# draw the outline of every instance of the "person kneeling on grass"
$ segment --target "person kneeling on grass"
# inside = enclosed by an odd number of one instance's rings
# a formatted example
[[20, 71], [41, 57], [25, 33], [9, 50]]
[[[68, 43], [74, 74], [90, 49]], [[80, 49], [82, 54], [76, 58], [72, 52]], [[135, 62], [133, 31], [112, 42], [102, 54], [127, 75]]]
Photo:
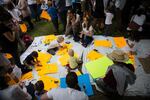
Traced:
[[81, 90], [78, 84], [78, 78], [75, 72], [69, 72], [66, 77], [66, 82], [68, 87], [66, 88], [55, 88], [49, 91], [41, 96], [41, 100], [50, 100], [48, 99], [57, 100], [88, 100], [88, 96], [83, 92], [79, 90]]
[[38, 61], [37, 57], [38, 59], [38, 52], [34, 51], [26, 57], [24, 61], [23, 60], [24, 65], [28, 67], [28, 69], [33, 69], [30, 67], [36, 65], [40, 66], [39, 62], [40, 63], [40, 61]]
[[133, 84], [134, 84], [136, 77], [134, 73], [134, 68], [132, 64], [126, 64], [125, 62], [129, 60], [129, 58], [127, 54], [120, 50], [114, 50], [113, 52], [107, 55], [109, 59], [110, 59], [115, 63], [109, 67], [106, 74], [104, 78], [99, 78], [95, 80], [96, 83], [98, 87], [104, 91], [104, 92], [108, 94], [123, 95], [126, 88], [127, 88], [128, 84], [132, 85]]
[[69, 60], [69, 64], [67, 65], [68, 71], [69, 73], [71, 69], [72, 70], [78, 69], [82, 74], [82, 61], [78, 59], [78, 58], [74, 56], [74, 50], [71, 49], [68, 51], [69, 57], [70, 55]]

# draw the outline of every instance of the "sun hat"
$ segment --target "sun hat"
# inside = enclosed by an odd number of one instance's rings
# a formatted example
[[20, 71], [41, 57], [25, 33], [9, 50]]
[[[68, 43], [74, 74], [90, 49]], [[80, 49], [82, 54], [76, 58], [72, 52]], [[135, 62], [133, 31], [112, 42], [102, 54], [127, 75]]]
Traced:
[[113, 52], [107, 55], [108, 58], [114, 61], [121, 62], [125, 62], [129, 60], [129, 56], [124, 52], [121, 50], [114, 50]]

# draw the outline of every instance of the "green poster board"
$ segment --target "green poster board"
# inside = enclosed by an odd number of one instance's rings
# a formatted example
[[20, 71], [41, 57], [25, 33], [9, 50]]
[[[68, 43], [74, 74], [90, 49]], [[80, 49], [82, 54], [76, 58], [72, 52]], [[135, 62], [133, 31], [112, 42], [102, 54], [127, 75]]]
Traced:
[[104, 77], [108, 67], [113, 64], [113, 61], [111, 60], [106, 56], [103, 57], [93, 61], [91, 61], [85, 64], [86, 69], [87, 69], [91, 76], [95, 79], [96, 78], [100, 78], [98, 77], [103, 78]]

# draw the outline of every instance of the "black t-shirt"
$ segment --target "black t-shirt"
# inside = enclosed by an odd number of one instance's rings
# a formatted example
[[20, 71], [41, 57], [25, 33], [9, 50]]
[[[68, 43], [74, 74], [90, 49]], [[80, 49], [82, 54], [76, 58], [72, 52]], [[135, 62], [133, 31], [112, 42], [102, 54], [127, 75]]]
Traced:
[[10, 52], [13, 51], [17, 49], [17, 40], [15, 39], [16, 40], [12, 42], [7, 39], [4, 35], [5, 32], [11, 32], [12, 33], [11, 29], [6, 26], [5, 25], [1, 23], [0, 26], [0, 45], [2, 46], [2, 50], [6, 52]]
[[29, 65], [34, 65], [30, 62], [32, 61], [35, 62], [34, 57], [33, 59], [32, 55], [28, 55], [25, 60], [25, 62]]

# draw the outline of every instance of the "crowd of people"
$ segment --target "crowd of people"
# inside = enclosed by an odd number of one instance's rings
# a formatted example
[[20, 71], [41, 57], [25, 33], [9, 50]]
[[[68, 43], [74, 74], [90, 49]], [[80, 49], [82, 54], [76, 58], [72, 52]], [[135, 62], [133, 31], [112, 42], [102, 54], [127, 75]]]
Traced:
[[[77, 75], [70, 70], [78, 69], [82, 73], [81, 67], [82, 61], [74, 56], [74, 52], [71, 48], [68, 52], [70, 57], [68, 66], [67, 64], [68, 73], [66, 77], [66, 82], [68, 86], [66, 89], [58, 88], [47, 91], [44, 90], [44, 85], [42, 81], [38, 81], [33, 87], [34, 93], [30, 94], [28, 89], [23, 82], [18, 82], [21, 75], [32, 70], [31, 65], [36, 65], [40, 66], [38, 59], [37, 60], [38, 55], [36, 51], [33, 51], [24, 61], [21, 65], [20, 58], [20, 54], [18, 50], [18, 45], [20, 46], [22, 51], [23, 51], [31, 44], [33, 40], [29, 33], [27, 34], [28, 31], [34, 29], [36, 22], [41, 21], [40, 16], [42, 11], [46, 11], [49, 15], [53, 24], [55, 30], [55, 34], [60, 34], [59, 24], [59, 20], [63, 26], [63, 33], [61, 33], [67, 37], [73, 37], [73, 41], [81, 43], [85, 48], [92, 43], [94, 33], [100, 33], [102, 32], [104, 36], [112, 36], [113, 32], [117, 32], [122, 36], [122, 32], [129, 35], [130, 39], [132, 40], [149, 32], [150, 22], [150, 8], [147, 2], [150, 2], [147, 0], [85, 0], [1, 0], [0, 3], [0, 100], [30, 100], [34, 98], [44, 100], [50, 99], [59, 100], [87, 100], [88, 96], [83, 92], [81, 90], [78, 84]], [[134, 67], [130, 64], [124, 64], [129, 58], [124, 52], [115, 50], [111, 54], [107, 55], [114, 63], [113, 65], [109, 67], [105, 77], [102, 79], [96, 79], [95, 81], [99, 88], [100, 88], [107, 93], [111, 93], [115, 94], [122, 95], [127, 87], [128, 84], [133, 84], [136, 77], [134, 74]], [[50, 54], [54, 55], [57, 50], [61, 47], [61, 43], [65, 40], [61, 35], [57, 40], [52, 43], [48, 51]], [[20, 28], [20, 24], [24, 23], [27, 22], [27, 32], [22, 32]], [[13, 56], [10, 58], [6, 58], [5, 53], [9, 53]], [[10, 80], [18, 84], [12, 85]], [[45, 21], [49, 24], [51, 22]], [[115, 28], [112, 27], [115, 26]]]

